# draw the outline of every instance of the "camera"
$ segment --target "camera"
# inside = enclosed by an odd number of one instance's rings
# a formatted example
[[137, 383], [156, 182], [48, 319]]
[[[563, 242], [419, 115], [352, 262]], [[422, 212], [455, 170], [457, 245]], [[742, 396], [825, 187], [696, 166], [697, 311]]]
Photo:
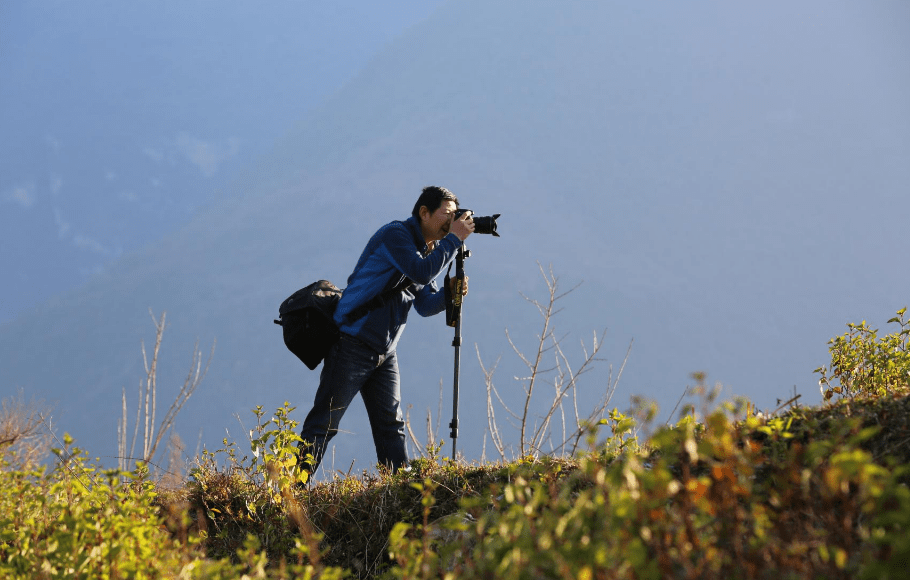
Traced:
[[487, 234], [491, 234], [496, 237], [500, 237], [497, 231], [497, 226], [496, 219], [502, 214], [495, 214], [491, 216], [475, 216], [473, 210], [462, 208], [460, 208], [455, 211], [455, 219], [460, 219], [463, 214], [468, 213], [473, 217], [475, 228], [474, 233]]

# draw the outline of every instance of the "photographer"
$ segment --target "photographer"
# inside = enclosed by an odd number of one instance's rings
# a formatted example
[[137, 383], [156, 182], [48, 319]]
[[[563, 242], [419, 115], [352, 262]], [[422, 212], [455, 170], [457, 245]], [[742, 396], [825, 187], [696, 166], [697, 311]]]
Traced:
[[[318, 467], [329, 442], [337, 433], [341, 419], [356, 394], [361, 393], [368, 414], [378, 461], [395, 471], [407, 464], [396, 347], [412, 304], [421, 316], [432, 316], [445, 310], [445, 295], [434, 281], [452, 262], [463, 241], [476, 229], [469, 211], [456, 219], [457, 197], [445, 188], [431, 186], [424, 188], [413, 208], [411, 217], [404, 221], [394, 221], [382, 227], [371, 237], [351, 274], [334, 316], [342, 335], [326, 357], [312, 409], [306, 417], [301, 433], [304, 442], [301, 454], [311, 453], [315, 461], [303, 467], [312, 474]], [[375, 307], [375, 298], [381, 294], [387, 297]], [[363, 310], [369, 302], [372, 308], [364, 315]], [[461, 294], [468, 294], [466, 284]]]

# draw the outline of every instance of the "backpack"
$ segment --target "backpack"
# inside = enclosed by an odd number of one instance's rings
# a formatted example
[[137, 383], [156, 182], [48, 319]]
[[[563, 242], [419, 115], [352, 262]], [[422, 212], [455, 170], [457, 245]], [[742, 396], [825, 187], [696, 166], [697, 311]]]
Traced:
[[274, 320], [274, 324], [282, 325], [284, 342], [288, 349], [302, 361], [310, 370], [314, 370], [326, 356], [340, 336], [338, 328], [333, 319], [336, 308], [342, 294], [341, 290], [327, 280], [320, 280], [297, 291], [282, 302], [279, 308], [279, 319]]
[[[319, 280], [295, 292], [279, 305], [279, 319], [274, 320], [275, 324], [282, 326], [284, 342], [288, 349], [302, 361], [310, 370], [314, 370], [323, 360], [340, 337], [340, 332], [334, 320], [334, 314], [343, 292], [328, 280]], [[391, 297], [405, 289], [413, 283], [406, 275], [393, 287], [386, 290], [362, 305], [352, 310], [345, 318], [348, 323], [358, 320], [374, 309], [384, 305]]]

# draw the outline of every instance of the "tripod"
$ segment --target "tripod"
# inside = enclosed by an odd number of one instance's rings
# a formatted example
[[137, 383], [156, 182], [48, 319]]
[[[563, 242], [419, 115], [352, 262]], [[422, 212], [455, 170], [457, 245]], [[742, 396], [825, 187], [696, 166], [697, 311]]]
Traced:
[[[452, 294], [451, 311], [447, 313], [447, 324], [455, 328], [455, 334], [452, 345], [455, 349], [454, 366], [453, 399], [453, 417], [450, 424], [452, 443], [452, 460], [456, 458], [458, 430], [458, 410], [460, 366], [460, 349], [462, 342], [461, 329], [462, 315], [463, 292], [465, 281], [464, 260], [471, 255], [463, 243], [456, 254], [455, 263], [456, 267], [455, 284]], [[448, 279], [446, 281], [446, 289], [449, 289]]]

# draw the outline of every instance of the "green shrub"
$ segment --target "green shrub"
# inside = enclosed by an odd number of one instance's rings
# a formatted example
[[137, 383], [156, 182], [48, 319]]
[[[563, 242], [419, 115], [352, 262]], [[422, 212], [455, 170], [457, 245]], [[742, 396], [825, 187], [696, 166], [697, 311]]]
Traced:
[[78, 579], [145, 578], [221, 579], [252, 578], [342, 578], [345, 574], [341, 569], [322, 566], [319, 562], [318, 549], [306, 536], [289, 536], [288, 560], [272, 565], [258, 538], [248, 534], [229, 558], [206, 558], [203, 549], [207, 534], [200, 529], [188, 534], [189, 517], [185, 511], [174, 515], [175, 523], [163, 517], [156, 487], [148, 478], [148, 471], [142, 464], [132, 473], [102, 469], [89, 461], [85, 452], [72, 446], [72, 440], [65, 435], [63, 449], [55, 450], [58, 460], [53, 469], [23, 470], [0, 455], [0, 577], [14, 579], [55, 578]]
[[[518, 476], [505, 485], [492, 487], [488, 496], [464, 502], [463, 509], [486, 508], [475, 523], [452, 519], [444, 525], [457, 534], [454, 542], [434, 543], [436, 525], [426, 523], [396, 526], [389, 543], [396, 565], [389, 575], [398, 578], [680, 578], [900, 578], [910, 551], [907, 538], [910, 519], [910, 494], [900, 480], [902, 470], [885, 468], [860, 446], [877, 432], [861, 428], [857, 420], [839, 422], [827, 436], [807, 445], [800, 442], [802, 418], [770, 422], [754, 417], [734, 422], [727, 407], [710, 414], [700, 430], [688, 417], [671, 427], [658, 430], [648, 442], [652, 454], [624, 453], [611, 460], [606, 453], [594, 453], [583, 458], [576, 474], [565, 485]], [[425, 512], [432, 503], [432, 485], [423, 484]]]
[[743, 401], [702, 411], [703, 421], [689, 405], [676, 425], [651, 428], [656, 409], [640, 400], [628, 414], [615, 410], [586, 430], [589, 451], [570, 457], [525, 456], [510, 463], [475, 465], [441, 460], [435, 446], [407, 472], [350, 475], [302, 488], [293, 408], [286, 403], [266, 422], [261, 407], [256, 408], [257, 425], [250, 433], [251, 457], [226, 440], [222, 449], [203, 452], [186, 485], [166, 490], [151, 482], [143, 463], [130, 473], [98, 467], [66, 437], [52, 470], [33, 468], [0, 443], [0, 578], [326, 578], [600, 578], [621, 579], [674, 578], [725, 579], [854, 578], [891, 580], [904, 577], [910, 556], [910, 400], [908, 393], [910, 325], [903, 309], [891, 321], [901, 329], [881, 339], [863, 322], [831, 341], [832, 367], [818, 369], [826, 399], [840, 394], [843, 400], [817, 409], [794, 406], [782, 414], [764, 417]]
[[119, 471], [102, 471], [88, 462], [86, 454], [78, 448], [70, 448], [71, 440], [67, 435], [65, 449], [55, 451], [59, 460], [55, 468], [46, 474], [41, 470], [29, 472], [3, 469], [0, 487], [0, 540], [0, 575], [12, 578], [110, 578], [127, 577], [144, 578], [159, 577], [162, 570], [178, 572], [183, 564], [182, 550], [178, 550], [152, 505], [155, 494], [154, 487], [145, 477], [147, 472], [141, 469], [124, 479]]
[[910, 320], [904, 321], [907, 307], [897, 310], [897, 316], [887, 321], [898, 324], [900, 329], [879, 339], [877, 335], [878, 330], [870, 328], [866, 322], [848, 324], [848, 332], [830, 340], [831, 367], [820, 366], [814, 371], [821, 375], [819, 382], [825, 401], [830, 400], [835, 394], [850, 398], [863, 394], [880, 396], [893, 391], [893, 389], [910, 385]]

